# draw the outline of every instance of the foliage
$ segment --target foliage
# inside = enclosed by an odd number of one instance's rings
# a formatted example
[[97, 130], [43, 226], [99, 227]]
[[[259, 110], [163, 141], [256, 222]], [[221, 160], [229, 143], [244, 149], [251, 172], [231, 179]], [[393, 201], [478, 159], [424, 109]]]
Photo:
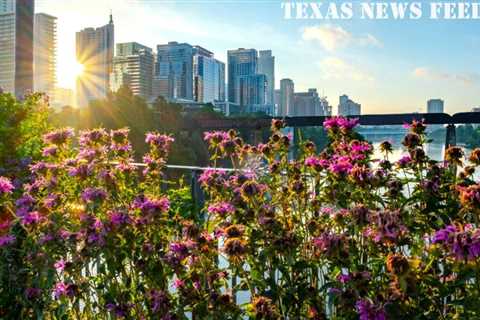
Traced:
[[[142, 161], [147, 165], [141, 172], [131, 166], [132, 152], [127, 129], [113, 130], [95, 129], [81, 132], [76, 139], [72, 129], [59, 129], [44, 136], [44, 158], [31, 166], [33, 181], [20, 188], [24, 195], [15, 199], [14, 186], [8, 178], [0, 178], [0, 310], [2, 318], [161, 319], [186, 319], [190, 311], [198, 319], [390, 319], [474, 319], [479, 317], [480, 277], [480, 231], [477, 226], [480, 209], [480, 186], [472, 177], [480, 161], [480, 149], [474, 150], [467, 162], [460, 148], [452, 147], [446, 151], [446, 161], [438, 163], [429, 159], [423, 148], [426, 140], [424, 123], [414, 122], [404, 140], [406, 155], [396, 162], [388, 161], [392, 146], [387, 142], [381, 144], [383, 159], [372, 159], [373, 147], [368, 142], [358, 140], [354, 131], [356, 120], [330, 118], [324, 124], [331, 142], [324, 150], [317, 150], [313, 142], [304, 140], [296, 157], [291, 159], [292, 138], [282, 133], [283, 121], [273, 120], [269, 142], [255, 146], [247, 144], [235, 131], [206, 133], [213, 168], [223, 159], [229, 159], [237, 170], [207, 169], [199, 179], [207, 197], [203, 214], [199, 216], [194, 209], [188, 189], [182, 186], [165, 190], [163, 170], [173, 138], [153, 132], [146, 135], [149, 148]], [[249, 294], [248, 304], [237, 303], [235, 296], [241, 292]]]
[[52, 128], [48, 123], [49, 112], [48, 101], [46, 101], [44, 96], [40, 94], [33, 94], [26, 97], [24, 101], [17, 101], [11, 94], [5, 93], [0, 93], [0, 163], [5, 164], [23, 158], [27, 158], [39, 159], [41, 155], [41, 147], [42, 145], [41, 136]]

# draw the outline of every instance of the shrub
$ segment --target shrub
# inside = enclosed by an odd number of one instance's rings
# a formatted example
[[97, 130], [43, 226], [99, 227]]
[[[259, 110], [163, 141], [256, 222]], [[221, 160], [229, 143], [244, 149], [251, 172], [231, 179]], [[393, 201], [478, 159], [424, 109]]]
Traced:
[[[131, 165], [131, 151], [127, 129], [108, 132], [102, 128], [81, 132], [76, 139], [73, 130], [59, 129], [44, 136], [43, 159], [30, 166], [35, 179], [22, 187], [23, 196], [14, 200], [14, 187], [9, 179], [0, 178], [0, 245], [1, 263], [0, 316], [6, 318], [18, 317], [71, 318], [185, 319], [190, 311], [198, 319], [234, 319], [248, 317], [252, 319], [403, 319], [478, 318], [480, 235], [478, 224], [480, 186], [472, 179], [480, 151], [474, 151], [467, 166], [460, 149], [454, 147], [446, 151], [448, 161], [438, 163], [429, 159], [425, 152], [425, 125], [414, 121], [404, 141], [406, 155], [397, 162], [389, 161], [390, 145], [382, 143], [383, 159], [372, 159], [373, 149], [369, 143], [358, 140], [353, 130], [357, 121], [332, 117], [324, 125], [332, 142], [326, 149], [318, 151], [312, 142], [304, 141], [296, 158], [290, 158], [291, 137], [282, 133], [283, 121], [272, 122], [272, 134], [267, 143], [254, 146], [246, 144], [235, 131], [209, 133], [204, 136], [210, 147], [213, 165], [224, 159], [230, 159], [236, 170], [227, 171], [216, 168], [204, 171], [199, 179], [207, 199], [202, 217], [196, 214], [185, 188], [163, 192], [163, 172], [172, 138], [156, 133], [146, 134], [150, 150], [144, 157], [145, 169], [141, 171]], [[240, 292], [248, 294], [249, 300], [245, 305], [235, 298]]]

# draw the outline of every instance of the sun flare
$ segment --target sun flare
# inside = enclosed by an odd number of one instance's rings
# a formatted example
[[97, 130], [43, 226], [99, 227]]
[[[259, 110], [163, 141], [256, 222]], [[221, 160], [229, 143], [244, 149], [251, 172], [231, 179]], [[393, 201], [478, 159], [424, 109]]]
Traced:
[[69, 63], [62, 66], [58, 68], [58, 78], [60, 86], [63, 86], [69, 88], [74, 89], [77, 77], [81, 76], [84, 71], [84, 66], [80, 63], [75, 60], [73, 61], [69, 61]]

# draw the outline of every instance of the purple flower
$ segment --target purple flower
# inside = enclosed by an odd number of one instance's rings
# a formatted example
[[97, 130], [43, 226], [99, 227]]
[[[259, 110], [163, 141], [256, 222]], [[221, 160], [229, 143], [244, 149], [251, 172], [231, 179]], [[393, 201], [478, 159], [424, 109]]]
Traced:
[[174, 138], [168, 135], [163, 135], [158, 133], [154, 133], [150, 132], [151, 133], [147, 133], [145, 142], [147, 143], [153, 147], [154, 147], [159, 151], [163, 153], [167, 153], [168, 149], [169, 149], [171, 144], [174, 142]]
[[15, 203], [17, 207], [28, 207], [34, 204], [35, 203], [35, 199], [29, 194], [24, 194], [19, 198], [17, 199]]
[[51, 144], [60, 145], [65, 143], [69, 139], [74, 136], [74, 132], [72, 128], [65, 128], [63, 129], [59, 129], [46, 134], [43, 137], [44, 142], [47, 144]]
[[42, 154], [44, 157], [51, 156], [55, 156], [57, 154], [58, 148], [57, 146], [53, 145], [52, 146], [48, 146], [46, 147], [42, 150]]
[[54, 268], [58, 271], [56, 272], [61, 272], [65, 269], [66, 265], [66, 263], [64, 259], [63, 258], [59, 260], [54, 263]]
[[449, 225], [445, 228], [437, 231], [433, 237], [432, 242], [436, 244], [441, 244], [447, 251], [449, 255], [460, 261], [471, 261], [480, 257], [480, 229], [473, 229], [470, 225], [460, 226]]
[[231, 204], [227, 202], [218, 202], [220, 203], [215, 203], [210, 205], [208, 208], [208, 212], [210, 213], [217, 214], [222, 217], [226, 216], [227, 214], [231, 214], [235, 212], [235, 207]]
[[22, 219], [22, 224], [27, 225], [36, 224], [42, 220], [43, 218], [38, 211], [34, 211], [32, 212], [28, 212]]
[[221, 143], [225, 140], [229, 140], [229, 136], [228, 132], [222, 131], [213, 131], [211, 132], [204, 132], [204, 140], [210, 142], [208, 143], [217, 144]]
[[107, 198], [107, 194], [103, 189], [97, 188], [86, 188], [82, 193], [81, 198], [86, 202], [92, 202], [101, 201]]
[[8, 234], [6, 235], [0, 236], [0, 247], [3, 247], [14, 243], [16, 239], [17, 238], [13, 235]]
[[99, 144], [104, 143], [107, 141], [109, 136], [106, 131], [102, 128], [98, 128], [96, 129], [88, 130], [80, 132], [79, 143], [82, 147], [91, 146], [93, 146]]
[[340, 274], [337, 276], [337, 280], [340, 282], [344, 284], [350, 281], [351, 279], [351, 278], [350, 274]]
[[39, 297], [40, 296], [42, 291], [40, 288], [29, 287], [25, 290], [25, 294], [27, 298], [27, 299], [32, 300]]
[[127, 224], [131, 222], [131, 220], [127, 213], [114, 211], [115, 212], [110, 212], [109, 217], [110, 223], [114, 226], [119, 226]]
[[177, 279], [174, 280], [173, 285], [174, 288], [177, 289], [183, 288], [185, 286], [185, 282], [182, 280], [177, 278]]
[[14, 189], [14, 187], [10, 180], [8, 178], [0, 176], [0, 195], [3, 194], [11, 194]]
[[324, 127], [329, 130], [335, 130], [339, 128], [347, 131], [352, 129], [356, 126], [357, 126], [359, 122], [359, 118], [351, 119], [350, 119], [342, 117], [333, 117], [326, 119], [323, 124]]
[[328, 160], [324, 159], [315, 156], [311, 156], [307, 158], [306, 157], [305, 164], [307, 166], [312, 167], [316, 170], [319, 171], [319, 170], [327, 168], [329, 164]]
[[150, 199], [146, 197], [140, 197], [136, 199], [135, 200], [133, 204], [133, 208], [138, 209], [139, 209], [145, 214], [153, 214], [161, 212], [166, 212], [170, 209], [170, 204], [169, 200], [165, 197], [164, 197], [157, 199]]
[[404, 155], [403, 157], [399, 159], [397, 163], [398, 163], [398, 164], [401, 168], [405, 167], [410, 163], [411, 163], [412, 160], [410, 156], [408, 155]]
[[384, 307], [373, 305], [373, 303], [366, 299], [361, 299], [356, 302], [356, 308], [359, 315], [360, 320], [385, 320], [386, 318], [386, 314], [383, 308]]
[[53, 290], [55, 298], [58, 299], [62, 297], [71, 297], [74, 295], [75, 291], [75, 286], [71, 284], [67, 284], [63, 282], [59, 282], [55, 285], [54, 292]]

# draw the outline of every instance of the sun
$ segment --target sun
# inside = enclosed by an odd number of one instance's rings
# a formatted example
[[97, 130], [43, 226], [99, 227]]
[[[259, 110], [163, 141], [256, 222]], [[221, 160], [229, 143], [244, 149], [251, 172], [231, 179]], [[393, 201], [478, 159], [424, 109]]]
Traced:
[[57, 73], [59, 85], [62, 87], [66, 87], [71, 89], [75, 88], [76, 79], [83, 74], [84, 70], [84, 66], [80, 63], [74, 59], [67, 62], [58, 66]]

